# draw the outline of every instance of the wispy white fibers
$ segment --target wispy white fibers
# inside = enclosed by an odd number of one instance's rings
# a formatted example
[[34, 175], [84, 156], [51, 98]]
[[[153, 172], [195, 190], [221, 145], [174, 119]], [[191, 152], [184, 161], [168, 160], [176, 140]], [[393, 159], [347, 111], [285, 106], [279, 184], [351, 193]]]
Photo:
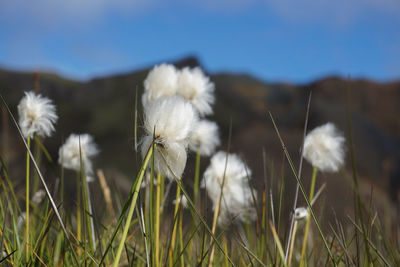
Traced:
[[206, 120], [200, 120], [195, 124], [193, 132], [189, 139], [189, 148], [195, 152], [199, 151], [200, 155], [205, 156], [209, 156], [214, 152], [216, 148], [220, 143], [218, 131], [218, 127], [216, 123]]
[[65, 168], [77, 171], [81, 171], [81, 157], [87, 180], [92, 182], [93, 180], [92, 158], [99, 153], [97, 146], [94, 142], [92, 136], [88, 134], [71, 134], [63, 145], [59, 148], [59, 163]]
[[[153, 133], [157, 144], [154, 156], [154, 165], [155, 171], [160, 173], [172, 179], [176, 176], [179, 180], [186, 165], [187, 155], [186, 151], [188, 144], [188, 139], [193, 130], [194, 123], [197, 120], [196, 113], [191, 104], [185, 101], [179, 96], [161, 98], [149, 104], [144, 111], [144, 126], [146, 135], [141, 142], [141, 151], [144, 158], [153, 141]], [[171, 169], [173, 173], [170, 172], [169, 168]]]
[[332, 172], [337, 172], [344, 163], [344, 146], [345, 138], [338, 131], [333, 123], [327, 123], [323, 125], [316, 128], [309, 133], [305, 138], [303, 154], [304, 158], [312, 165], [321, 171]]
[[35, 134], [42, 137], [50, 136], [54, 130], [54, 126], [53, 124], [57, 121], [58, 117], [56, 114], [56, 109], [51, 100], [45, 97], [43, 97], [32, 92], [25, 92], [25, 96], [21, 100], [18, 106], [19, 120], [19, 125], [23, 134], [25, 138], [31, 137], [32, 138]]
[[214, 93], [215, 85], [209, 79], [202, 71], [199, 67], [194, 68], [190, 68], [186, 67], [179, 72], [178, 79], [178, 87], [177, 92], [193, 105], [201, 117], [202, 116], [212, 114], [213, 112], [211, 105], [215, 102]]
[[205, 172], [201, 183], [201, 187], [205, 188], [211, 200], [212, 200], [214, 209], [218, 203], [220, 197], [222, 184], [224, 180], [223, 189], [223, 195], [220, 208], [220, 214], [218, 218], [218, 224], [223, 225], [227, 225], [231, 220], [238, 219], [242, 221], [253, 220], [256, 218], [256, 213], [254, 199], [256, 196], [256, 191], [250, 187], [249, 182], [251, 171], [243, 161], [236, 154], [228, 154], [228, 160], [227, 157], [227, 153], [220, 151], [215, 154], [211, 159], [211, 163]]
[[170, 64], [163, 64], [159, 65], [156, 65], [149, 73], [147, 77], [144, 82], [144, 93], [142, 97], [142, 103], [144, 107], [156, 100], [162, 97], [176, 95], [177, 91], [178, 70], [174, 66]]

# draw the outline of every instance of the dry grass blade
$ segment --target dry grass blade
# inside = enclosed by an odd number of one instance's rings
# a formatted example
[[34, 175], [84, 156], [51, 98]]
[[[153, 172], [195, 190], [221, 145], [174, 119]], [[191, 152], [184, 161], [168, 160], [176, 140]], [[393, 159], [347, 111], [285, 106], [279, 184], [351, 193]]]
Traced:
[[269, 223], [271, 231], [273, 235], [274, 240], [279, 252], [279, 254], [284, 265], [285, 266], [287, 266], [285, 259], [285, 257], [282, 246], [277, 233], [274, 226], [271, 221]]

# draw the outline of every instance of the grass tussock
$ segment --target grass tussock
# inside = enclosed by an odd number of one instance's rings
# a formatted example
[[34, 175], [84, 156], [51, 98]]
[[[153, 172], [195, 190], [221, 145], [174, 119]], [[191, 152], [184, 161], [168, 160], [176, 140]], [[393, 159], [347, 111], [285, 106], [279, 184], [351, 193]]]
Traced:
[[[265, 151], [259, 157], [263, 159], [264, 185], [256, 190], [250, 186], [251, 171], [242, 160], [230, 153], [230, 139], [225, 153], [219, 153], [220, 163], [214, 157], [207, 171], [200, 168], [200, 161], [205, 160], [198, 145], [193, 158], [195, 162], [194, 177], [180, 178], [181, 168], [170, 164], [183, 164], [169, 154], [175, 152], [167, 142], [173, 137], [161, 138], [164, 133], [145, 116], [148, 129], [145, 143], [137, 141], [137, 96], [135, 102], [135, 149], [144, 143], [148, 146], [142, 149], [143, 160], [139, 172], [133, 178], [129, 196], [122, 195], [100, 168], [94, 170], [82, 140], [78, 137], [78, 165], [73, 165], [74, 172], [67, 171], [47, 152], [43, 138], [36, 135], [25, 135], [2, 97], [2, 106], [6, 110], [11, 122], [8, 127], [16, 127], [26, 148], [26, 175], [24, 187], [17, 186], [15, 177], [10, 177], [10, 166], [6, 161], [8, 148], [2, 150], [0, 156], [0, 262], [1, 266], [248, 266], [400, 266], [399, 241], [394, 233], [400, 229], [386, 229], [382, 218], [374, 211], [372, 204], [367, 202], [360, 196], [352, 142], [351, 122], [349, 118], [347, 134], [352, 170], [352, 184], [354, 199], [354, 212], [343, 222], [337, 218], [332, 223], [322, 219], [328, 209], [322, 200], [327, 187], [316, 181], [321, 170], [314, 166], [311, 185], [305, 185], [301, 173], [303, 161], [296, 167], [271, 113], [265, 118], [274, 128], [282, 146], [284, 157], [278, 170], [268, 161]], [[211, 90], [212, 85], [199, 70], [195, 70], [195, 77]], [[286, 190], [287, 179], [295, 179], [297, 186], [296, 195]], [[57, 179], [50, 181], [42, 172], [43, 161], [53, 167], [48, 173]], [[74, 181], [74, 192], [71, 196], [66, 194], [66, 179]], [[210, 102], [194, 102], [207, 114]], [[176, 138], [177, 149], [187, 149], [187, 145], [183, 139]], [[293, 210], [287, 218], [284, 211], [284, 205], [293, 206]], [[184, 84], [190, 80], [190, 69], [185, 69]], [[180, 105], [191, 112], [189, 108], [175, 99], [174, 105]], [[288, 165], [292, 173], [284, 173], [284, 165]], [[94, 203], [93, 191], [101, 192]], [[299, 200], [304, 200], [306, 206], [298, 207]], [[146, 102], [152, 101], [154, 95], [147, 95]], [[152, 107], [156, 116], [165, 116]], [[219, 140], [215, 139], [208, 145], [219, 144]], [[214, 178], [220, 182], [209, 187]], [[185, 125], [184, 120], [179, 125], [182, 131]], [[164, 71], [171, 71], [169, 66], [163, 66]], [[152, 79], [161, 79], [152, 72]], [[342, 137], [335, 137], [343, 144]], [[307, 114], [304, 135], [306, 136]]]

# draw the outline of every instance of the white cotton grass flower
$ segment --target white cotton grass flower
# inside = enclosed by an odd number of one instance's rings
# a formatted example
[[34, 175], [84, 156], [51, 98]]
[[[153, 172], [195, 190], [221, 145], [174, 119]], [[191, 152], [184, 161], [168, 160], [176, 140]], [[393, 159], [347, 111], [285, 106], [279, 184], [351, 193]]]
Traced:
[[315, 167], [321, 171], [332, 172], [337, 172], [344, 163], [344, 155], [345, 151], [344, 147], [345, 139], [342, 134], [338, 131], [333, 123], [327, 123], [314, 129], [308, 133], [305, 139], [304, 144], [303, 156], [311, 165]]
[[213, 113], [211, 105], [214, 103], [215, 99], [214, 94], [215, 86], [199, 67], [194, 68], [190, 68], [186, 67], [179, 72], [177, 84], [178, 84], [177, 93], [182, 96], [185, 100], [189, 101], [195, 108], [201, 117], [202, 116], [209, 115]]
[[144, 127], [146, 134], [141, 141], [141, 150], [143, 159], [150, 148], [153, 141], [153, 133], [157, 145], [154, 154], [154, 167], [155, 171], [164, 175], [173, 181], [174, 177], [180, 179], [186, 164], [187, 154], [188, 139], [192, 132], [194, 123], [197, 121], [197, 115], [191, 104], [185, 101], [179, 96], [162, 98], [155, 101], [145, 108], [144, 117]]
[[220, 212], [218, 219], [218, 225], [226, 225], [231, 221], [237, 219], [244, 222], [250, 220], [254, 220], [256, 217], [256, 213], [254, 200], [256, 199], [256, 191], [250, 187], [249, 182], [251, 174], [251, 171], [245, 163], [236, 155], [220, 151], [215, 154], [211, 159], [210, 165], [205, 172], [200, 187], [205, 188], [211, 200], [212, 199], [214, 210], [220, 198], [222, 182], [223, 184], [223, 196], [221, 201]]
[[149, 73], [144, 82], [144, 93], [142, 96], [142, 103], [144, 107], [145, 107], [156, 100], [162, 97], [174, 96], [177, 92], [177, 85], [178, 75], [179, 71], [173, 65], [164, 63], [160, 65], [156, 65]]
[[[188, 208], [188, 201], [185, 195], [181, 195], [178, 201], [180, 206], [181, 204], [183, 208]], [[175, 205], [176, 203], [176, 199], [171, 202]]]
[[206, 120], [200, 120], [195, 124], [193, 132], [189, 139], [189, 148], [195, 152], [199, 152], [203, 156], [209, 156], [214, 153], [217, 146], [220, 145], [219, 133], [218, 132], [218, 128], [217, 123]]
[[307, 219], [309, 215], [308, 209], [304, 207], [299, 207], [295, 209], [294, 215], [294, 219], [296, 220], [300, 220]]
[[25, 96], [21, 100], [18, 106], [19, 120], [19, 125], [21, 129], [22, 133], [25, 138], [31, 138], [35, 135], [42, 137], [50, 137], [53, 131], [55, 130], [54, 125], [59, 117], [56, 114], [56, 109], [51, 100], [47, 98], [40, 95], [41, 94], [37, 95], [33, 92], [25, 92]]
[[86, 177], [89, 182], [94, 180], [92, 165], [92, 158], [99, 153], [97, 146], [94, 142], [92, 136], [88, 134], [71, 134], [63, 145], [59, 148], [59, 162], [64, 168], [79, 171], [81, 170], [81, 160], [82, 158], [83, 168], [84, 168]]
[[40, 204], [44, 198], [46, 194], [44, 190], [42, 189], [41, 189], [34, 193], [34, 194], [32, 198], [32, 202], [36, 204]]

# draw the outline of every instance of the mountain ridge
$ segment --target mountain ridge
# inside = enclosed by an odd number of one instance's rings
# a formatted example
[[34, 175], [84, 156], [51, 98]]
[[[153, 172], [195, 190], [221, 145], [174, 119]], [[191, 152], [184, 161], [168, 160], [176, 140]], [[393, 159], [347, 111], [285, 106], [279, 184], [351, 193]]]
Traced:
[[[352, 80], [335, 77], [329, 77], [304, 85], [296, 85], [288, 83], [268, 83], [247, 74], [231, 74], [224, 72], [215, 74], [209, 74], [216, 87], [216, 103], [214, 107], [215, 113], [209, 119], [216, 121], [220, 127], [220, 133], [223, 141], [220, 149], [226, 148], [230, 124], [232, 120], [232, 138], [231, 151], [240, 154], [249, 164], [252, 169], [258, 185], [263, 185], [263, 149], [274, 164], [282, 164], [282, 149], [267, 113], [271, 111], [294, 161], [298, 162], [308, 97], [312, 91], [312, 101], [309, 122], [309, 129], [332, 120], [343, 133], [347, 134], [347, 117], [346, 112], [347, 88], [350, 88], [353, 129], [355, 140], [356, 158], [364, 192], [368, 193], [370, 184], [378, 186], [382, 192], [380, 197], [382, 203], [387, 203], [388, 195], [396, 199], [399, 186], [397, 168], [400, 164], [400, 123], [397, 118], [400, 113], [400, 82], [381, 83], [362, 79]], [[40, 73], [40, 93], [54, 100], [60, 117], [56, 135], [44, 141], [52, 156], [57, 159], [58, 147], [71, 132], [92, 133], [102, 152], [96, 162], [95, 167], [104, 169], [107, 177], [117, 181], [121, 188], [129, 188], [130, 180], [136, 171], [140, 158], [134, 151], [134, 108], [136, 89], [138, 97], [138, 113], [141, 114], [141, 101], [142, 86], [149, 69], [144, 68], [127, 73], [96, 78], [83, 82], [75, 81], [50, 73]], [[15, 115], [17, 105], [25, 90], [34, 87], [34, 73], [17, 73], [0, 69], [0, 92], [9, 104]], [[346, 164], [345, 174], [326, 175], [328, 186], [344, 191], [344, 199], [348, 199], [348, 192], [339, 186], [345, 182], [344, 178], [350, 171], [350, 164]], [[19, 153], [14, 153], [11, 160], [16, 164], [23, 159], [23, 148], [14, 130], [10, 129], [8, 146], [18, 148]], [[193, 56], [172, 63], [179, 68], [201, 66], [200, 62]], [[190, 155], [184, 179], [191, 185], [191, 169], [194, 155]], [[310, 176], [310, 168], [305, 164], [304, 173], [305, 180]], [[294, 180], [287, 171], [288, 187], [293, 186]], [[139, 115], [138, 137], [141, 133], [141, 119]], [[332, 200], [337, 196], [327, 193], [327, 198]], [[207, 166], [208, 160], [204, 159], [201, 163], [203, 167]], [[335, 184], [335, 180], [341, 183]]]

